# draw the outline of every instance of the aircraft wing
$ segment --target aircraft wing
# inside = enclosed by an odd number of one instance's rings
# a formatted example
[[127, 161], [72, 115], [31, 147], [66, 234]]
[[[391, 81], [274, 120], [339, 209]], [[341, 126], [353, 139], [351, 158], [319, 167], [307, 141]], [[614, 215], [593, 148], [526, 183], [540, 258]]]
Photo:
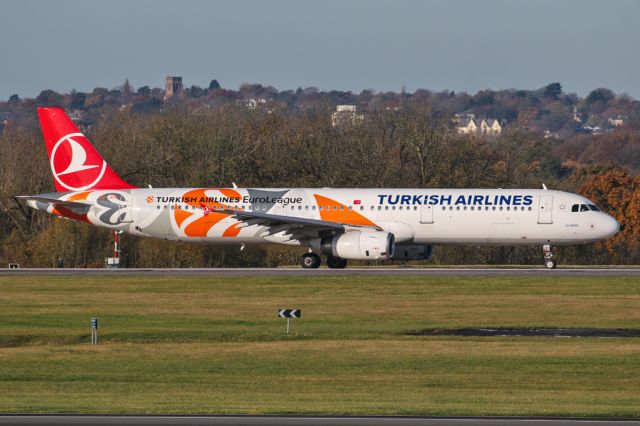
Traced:
[[347, 226], [342, 223], [300, 217], [296, 217], [249, 211], [230, 209], [226, 209], [219, 212], [232, 215], [248, 225], [262, 225], [280, 227], [277, 225], [282, 225], [282, 228], [305, 228], [310, 230], [319, 231], [330, 230], [345, 231]]
[[49, 198], [40, 196], [16, 196], [16, 198], [25, 200], [26, 201], [31, 201], [50, 204], [56, 206], [64, 207], [69, 208], [84, 208], [92, 206], [94, 204], [91, 202], [82, 200], [70, 201], [62, 200], [53, 198]]

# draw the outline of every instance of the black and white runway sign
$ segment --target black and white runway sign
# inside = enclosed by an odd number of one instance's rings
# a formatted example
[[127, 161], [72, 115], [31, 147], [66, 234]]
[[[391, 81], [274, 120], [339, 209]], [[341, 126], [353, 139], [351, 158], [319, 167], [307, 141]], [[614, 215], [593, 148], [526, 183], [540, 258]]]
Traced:
[[278, 312], [278, 316], [284, 318], [300, 318], [301, 316], [301, 310], [299, 309], [279, 309]]

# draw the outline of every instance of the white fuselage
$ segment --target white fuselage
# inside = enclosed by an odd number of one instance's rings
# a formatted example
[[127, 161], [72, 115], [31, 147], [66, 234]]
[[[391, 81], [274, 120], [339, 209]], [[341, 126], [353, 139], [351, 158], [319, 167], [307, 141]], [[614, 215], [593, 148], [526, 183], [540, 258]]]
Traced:
[[315, 247], [321, 234], [302, 225], [266, 225], [264, 221], [240, 220], [227, 210], [232, 209], [281, 217], [302, 218], [343, 224], [349, 229], [367, 227], [393, 233], [396, 244], [494, 244], [498, 245], [543, 244], [557, 245], [583, 243], [607, 238], [618, 231], [620, 225], [610, 216], [597, 210], [590, 201], [579, 195], [560, 191], [523, 189], [401, 189], [265, 188], [261, 189], [217, 188], [181, 188], [151, 189], [96, 190], [79, 193], [58, 193], [59, 199], [78, 200], [91, 204], [84, 213], [88, 223], [114, 229], [120, 229], [135, 235], [175, 240], [219, 244], [257, 244], [272, 243]]

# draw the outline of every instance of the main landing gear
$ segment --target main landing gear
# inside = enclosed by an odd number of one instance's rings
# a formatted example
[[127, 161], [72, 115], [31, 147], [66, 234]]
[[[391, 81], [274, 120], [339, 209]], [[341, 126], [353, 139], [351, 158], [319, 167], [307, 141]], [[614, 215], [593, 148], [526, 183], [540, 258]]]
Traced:
[[305, 269], [315, 269], [319, 268], [321, 263], [321, 259], [320, 256], [314, 253], [305, 253], [301, 258], [300, 262], [301, 266]]
[[[319, 268], [321, 264], [321, 260], [320, 256], [314, 253], [305, 253], [301, 258], [300, 262], [301, 266], [305, 269], [315, 269]], [[347, 265], [347, 260], [337, 257], [331, 256], [327, 256], [327, 267], [334, 269], [344, 269]]]
[[344, 269], [347, 265], [347, 260], [342, 258], [330, 256], [328, 257], [327, 258], [327, 265], [329, 268], [336, 269]]
[[543, 246], [544, 258], [544, 263], [546, 268], [549, 269], [555, 269], [557, 265], [556, 261], [553, 259], [554, 255], [553, 253], [554, 249], [554, 247], [549, 244], [547, 244]]

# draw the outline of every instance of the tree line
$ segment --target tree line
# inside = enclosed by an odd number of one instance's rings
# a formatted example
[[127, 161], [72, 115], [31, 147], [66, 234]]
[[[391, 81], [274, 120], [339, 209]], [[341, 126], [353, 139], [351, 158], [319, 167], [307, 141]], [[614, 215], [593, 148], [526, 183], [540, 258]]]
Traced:
[[[370, 107], [362, 121], [334, 127], [331, 122], [332, 104], [320, 101], [298, 110], [275, 104], [267, 108], [250, 109], [239, 103], [225, 103], [215, 106], [181, 102], [166, 103], [162, 109], [142, 112], [113, 105], [102, 107], [94, 122], [83, 130], [113, 168], [126, 180], [138, 186], [169, 187], [228, 187], [234, 182], [243, 187], [436, 187], [539, 188], [544, 182], [547, 187], [581, 193], [591, 198], [604, 210], [614, 215], [622, 225], [621, 233], [607, 242], [560, 249], [558, 256], [560, 263], [640, 263], [640, 179], [637, 175], [639, 163], [628, 164], [640, 150], [640, 138], [634, 129], [622, 129], [600, 136], [597, 144], [592, 140], [569, 144], [530, 130], [512, 127], [495, 137], [457, 134], [450, 116], [415, 97], [400, 101], [397, 108]], [[19, 126], [5, 127], [0, 138], [0, 265], [15, 262], [25, 266], [56, 266], [61, 258], [68, 267], [101, 266], [112, 249], [112, 236], [108, 231], [33, 211], [15, 200], [14, 195], [53, 192], [53, 182], [35, 112]], [[296, 263], [298, 251], [278, 247], [258, 248], [240, 252], [237, 247], [200, 246], [124, 236], [123, 263], [134, 267], [265, 266]], [[540, 263], [541, 247], [437, 247], [435, 263]]]

